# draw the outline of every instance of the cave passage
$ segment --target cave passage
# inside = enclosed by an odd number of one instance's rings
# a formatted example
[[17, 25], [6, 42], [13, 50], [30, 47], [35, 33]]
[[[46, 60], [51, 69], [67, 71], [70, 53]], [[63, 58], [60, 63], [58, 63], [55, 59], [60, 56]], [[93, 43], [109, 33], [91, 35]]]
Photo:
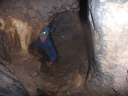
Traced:
[[[0, 57], [6, 63], [7, 69], [12, 70], [12, 75], [23, 84], [22, 87], [25, 90], [32, 96], [85, 96], [90, 93], [88, 91], [87, 85], [86, 85], [88, 77], [92, 69], [92, 65], [94, 68], [94, 61], [95, 63], [94, 56], [93, 48], [92, 35], [90, 29], [88, 17], [88, 0], [79, 0], [79, 2], [74, 2], [79, 4], [78, 8], [74, 7], [78, 4], [74, 4], [73, 0], [66, 3], [63, 1], [61, 2], [57, 1], [55, 2], [59, 4], [64, 6], [55, 8], [58, 5], [53, 2], [47, 1], [41, 2], [44, 0], [38, 2], [35, 0], [27, 0], [29, 1], [21, 0], [17, 1], [15, 0], [9, 1], [3, 0], [0, 4], [0, 30], [5, 33], [3, 39], [0, 39], [0, 46], [1, 50], [0, 51], [0, 55], [5, 57]], [[51, 22], [55, 28], [54, 32], [49, 33], [49, 29], [45, 29]], [[46, 42], [40, 43], [39, 38], [47, 40]], [[46, 33], [40, 38], [40, 32]], [[16, 96], [28, 96], [26, 95], [13, 95]], [[39, 42], [39, 48], [35, 47]], [[0, 94], [2, 90], [0, 82]], [[66, 5], [68, 8], [62, 8]], [[7, 40], [7, 42], [1, 41], [2, 40]], [[3, 96], [9, 96], [8, 94]], [[47, 8], [46, 5], [43, 4], [47, 4]], [[70, 10], [66, 10], [69, 8]], [[0, 36], [2, 36], [1, 32]], [[7, 55], [10, 57], [5, 56]], [[21, 89], [16, 89], [19, 90]]]

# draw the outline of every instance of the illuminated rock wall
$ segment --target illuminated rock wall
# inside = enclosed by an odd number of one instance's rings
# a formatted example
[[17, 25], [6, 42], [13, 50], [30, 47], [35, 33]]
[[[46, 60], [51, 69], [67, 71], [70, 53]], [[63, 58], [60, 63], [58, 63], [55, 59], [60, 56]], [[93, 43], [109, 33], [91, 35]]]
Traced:
[[111, 89], [112, 87], [113, 91], [115, 91], [119, 92], [120, 95], [118, 96], [127, 96], [128, 86], [128, 44], [128, 2], [127, 0], [94, 0], [90, 1], [90, 21], [91, 21], [94, 43], [95, 55], [97, 63], [97, 66], [99, 66], [99, 69], [103, 75], [107, 77], [109, 79], [107, 79], [103, 77], [104, 83], [107, 83]]

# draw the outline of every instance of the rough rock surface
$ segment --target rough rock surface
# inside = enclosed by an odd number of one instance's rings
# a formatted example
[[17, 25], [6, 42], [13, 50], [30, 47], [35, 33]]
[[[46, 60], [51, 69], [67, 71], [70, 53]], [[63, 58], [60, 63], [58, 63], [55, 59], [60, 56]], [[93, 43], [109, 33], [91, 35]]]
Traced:
[[[54, 66], [56, 67], [50, 69], [52, 71], [48, 72], [45, 72], [50, 70], [46, 67], [45, 68], [46, 64], [42, 64], [42, 68], [46, 69], [41, 73], [39, 68], [40, 66], [40, 62], [36, 59], [39, 57], [33, 59], [31, 54], [29, 54], [28, 50], [30, 43], [31, 45], [32, 40], [35, 40], [42, 28], [46, 26], [52, 19], [60, 13], [62, 13], [66, 11], [78, 11], [78, 4], [77, 0], [64, 0], [10, 0], [1, 0], [0, 3], [0, 31], [5, 32], [5, 36], [1, 41], [0, 39], [0, 44], [4, 44], [4, 46], [0, 52], [0, 56], [4, 56], [5, 58], [2, 57], [2, 61], [8, 62], [8, 68], [12, 70], [14, 72], [13, 75], [15, 75], [19, 81], [21, 81], [25, 87], [30, 93], [30, 95], [35, 96], [38, 88], [44, 86], [46, 92], [52, 89], [53, 93], [60, 94], [58, 96], [64, 95], [68, 90], [69, 89], [73, 89], [74, 87], [74, 90], [83, 88], [83, 84], [85, 79], [84, 76], [84, 71], [80, 71], [80, 69], [84, 70], [86, 60], [82, 60], [87, 56], [83, 54], [85, 50], [83, 45], [80, 53], [84, 56], [80, 57], [77, 53], [81, 47], [77, 46], [76, 47], [76, 42], [78, 45], [84, 43], [83, 34], [80, 27], [80, 23], [76, 14], [75, 12], [75, 19], [74, 16], [70, 14], [66, 14], [66, 16], [62, 16], [59, 20], [60, 20], [66, 17], [68, 20], [64, 19], [67, 23], [69, 19], [70, 20], [72, 21], [71, 26], [66, 23], [67, 26], [66, 29], [72, 29], [70, 30], [65, 30], [64, 34], [67, 34], [64, 38], [63, 37], [57, 39], [58, 43], [57, 45], [60, 49], [59, 48], [61, 54], [63, 58], [62, 66], [58, 64]], [[4, 76], [0, 79], [0, 80], [4, 81], [6, 86], [6, 83], [12, 87], [8, 90], [10, 94], [9, 96], [11, 96], [10, 92], [13, 91], [12, 96], [24, 96], [24, 92], [22, 88], [18, 90], [17, 89], [21, 87], [19, 83], [15, 82], [14, 81], [10, 79], [7, 83], [4, 79], [8, 77]], [[3, 87], [0, 81], [0, 91], [2, 92], [6, 91], [6, 89], [2, 89]], [[62, 48], [65, 46], [60, 44], [65, 42], [66, 46], [67, 52]], [[54, 73], [53, 77], [51, 77], [54, 78], [52, 81], [49, 75], [49, 74]], [[69, 52], [72, 50], [70, 43], [71, 44], [74, 46], [73, 52]], [[63, 29], [57, 31], [64, 31], [65, 27], [59, 26]], [[56, 86], [55, 91], [53, 86], [49, 84], [49, 82], [55, 86]], [[72, 18], [78, 22], [78, 27], [76, 22], [73, 23], [73, 19]], [[72, 61], [72, 58], [73, 54], [76, 60]], [[72, 30], [74, 26], [78, 29]], [[65, 88], [63, 84], [67, 84]], [[56, 93], [56, 89], [60, 90]], [[67, 63], [67, 66], [63, 65]], [[58, 82], [55, 82], [55, 79], [58, 81]], [[70, 72], [68, 71], [65, 70], [69, 70], [70, 68]], [[80, 34], [79, 36], [79, 31], [81, 32]], [[73, 31], [75, 33], [72, 35]], [[71, 66], [74, 64], [74, 67]], [[69, 17], [68, 19], [68, 15], [70, 15]], [[60, 39], [62, 38], [62, 42]], [[63, 83], [59, 81], [61, 80]], [[69, 72], [70, 74], [66, 73]], [[2, 72], [1, 77], [3, 74]], [[19, 94], [20, 92], [20, 95], [16, 95]], [[9, 59], [6, 58], [9, 57]], [[14, 85], [14, 87], [11, 86]], [[71, 42], [74, 41], [73, 43]], [[68, 52], [70, 53], [69, 55]], [[42, 86], [40, 85], [43, 84]], [[16, 88], [16, 92], [15, 91]]]
[[26, 51], [28, 47], [28, 44], [30, 44], [31, 39], [36, 38], [36, 37], [41, 30], [54, 16], [55, 15], [62, 12], [71, 10], [76, 11], [78, 11], [78, 4], [77, 0], [68, 0], [68, 3], [67, 0], [47, 0], [18, 0], [20, 1], [14, 0], [3, 0], [1, 1], [0, 2], [0, 25], [1, 23], [0, 29], [10, 33], [11, 34], [17, 33], [19, 36], [21, 47], [24, 51]]
[[[111, 92], [110, 90], [112, 90], [115, 95], [123, 96], [127, 96], [128, 86], [127, 87], [128, 83], [127, 78], [128, 74], [127, 69], [128, 71], [128, 64], [127, 66], [128, 61], [128, 57], [127, 52], [128, 54], [128, 48], [127, 44], [128, 40], [128, 31], [127, 33], [128, 27], [128, 18], [127, 20], [128, 14], [128, 4], [127, 0], [92, 0], [92, 2], [90, 2], [91, 15], [90, 14], [91, 19], [90, 20], [93, 25], [92, 30], [93, 28], [93, 34], [95, 47], [95, 51], [97, 63], [97, 66], [99, 66], [100, 73], [100, 77], [97, 76], [97, 78], [101, 78], [101, 81], [97, 80], [97, 82], [103, 82], [99, 84], [106, 89], [110, 89], [109, 90], [107, 93]], [[99, 95], [97, 96], [101, 96], [103, 95]]]
[[21, 83], [22, 82], [19, 82], [13, 74], [13, 73], [10, 72], [6, 66], [2, 65], [0, 65], [0, 96], [29, 96], [27, 92]]

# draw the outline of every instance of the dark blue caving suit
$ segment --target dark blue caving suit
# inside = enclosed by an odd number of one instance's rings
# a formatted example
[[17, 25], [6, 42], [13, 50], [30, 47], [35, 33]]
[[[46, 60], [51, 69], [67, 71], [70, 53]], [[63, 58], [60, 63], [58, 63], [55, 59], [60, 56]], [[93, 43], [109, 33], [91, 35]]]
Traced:
[[47, 38], [43, 41], [40, 40], [40, 38], [36, 44], [36, 47], [42, 49], [44, 51], [48, 58], [50, 63], [53, 64], [55, 63], [57, 58], [57, 54], [56, 49], [51, 36], [51, 32], [55, 31], [53, 30], [55, 29], [50, 26], [47, 26], [47, 28], [46, 26], [40, 34], [41, 37], [41, 35]]

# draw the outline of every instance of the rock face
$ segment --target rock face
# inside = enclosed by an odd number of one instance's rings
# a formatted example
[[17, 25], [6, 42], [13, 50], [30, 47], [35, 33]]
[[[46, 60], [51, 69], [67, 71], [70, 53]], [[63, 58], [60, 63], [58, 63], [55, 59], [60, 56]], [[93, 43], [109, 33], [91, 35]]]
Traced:
[[[13, 34], [17, 33], [19, 37], [20, 41], [20, 44], [23, 51], [26, 51], [28, 47], [28, 44], [30, 44], [30, 40], [33, 38], [37, 38], [36, 37], [41, 30], [49, 21], [55, 14], [70, 10], [78, 10], [78, 4], [77, 0], [69, 0], [67, 3], [67, 0], [47, 0], [18, 0], [20, 1], [14, 0], [4, 0], [0, 1], [0, 25], [1, 23], [0, 29], [10, 33]], [[34, 36], [31, 35], [35, 34], [34, 35]]]
[[21, 83], [22, 82], [19, 82], [11, 71], [9, 70], [8, 65], [12, 63], [10, 63], [10, 58], [9, 53], [10, 55], [9, 51], [10, 52], [8, 39], [9, 39], [6, 33], [2, 31], [0, 31], [0, 96], [29, 96], [27, 93], [26, 89], [24, 87]]
[[[5, 62], [4, 65], [8, 65], [5, 63], [11, 64], [15, 66], [13, 63], [15, 60], [13, 59], [16, 59], [15, 56], [18, 57], [20, 53], [20, 56], [27, 57], [28, 53], [29, 43], [30, 45], [33, 39], [34, 41], [43, 27], [45, 27], [54, 16], [55, 15], [59, 13], [71, 10], [74, 11], [78, 11], [78, 1], [76, 0], [66, 0], [20, 0], [1, 0], [0, 3], [0, 62]], [[0, 96], [29, 96], [25, 94], [27, 93], [22, 84], [13, 76], [14, 74], [9, 72], [7, 68], [0, 64]], [[24, 62], [20, 62], [20, 63], [24, 63], [25, 62], [25, 60], [23, 60]], [[17, 59], [17, 64], [18, 65], [19, 64]], [[21, 60], [22, 60], [21, 58], [19, 57]], [[23, 66], [24, 67], [27, 65]], [[18, 56], [17, 54], [18, 52]]]
[[[92, 0], [90, 3], [90, 10], [91, 8], [90, 15], [90, 20], [92, 25], [92, 29], [94, 42], [95, 56], [96, 56], [97, 66], [99, 66], [100, 76], [99, 78], [103, 78], [99, 81], [97, 82], [102, 82], [100, 85], [105, 88], [107, 89], [107, 88], [113, 91], [114, 94], [121, 96], [127, 96], [128, 86], [127, 87], [128, 83], [127, 79], [128, 74], [127, 69], [128, 71], [128, 64], [127, 66], [128, 61], [128, 57], [127, 52], [128, 54], [128, 48], [127, 44], [128, 40], [128, 31], [127, 33], [128, 27], [128, 4], [127, 0]], [[97, 95], [100, 96], [102, 95]], [[109, 95], [104, 95], [107, 96]]]
[[27, 93], [27, 92], [23, 86], [12, 74], [8, 69], [8, 68], [2, 65], [0, 65], [0, 96], [29, 96]]

